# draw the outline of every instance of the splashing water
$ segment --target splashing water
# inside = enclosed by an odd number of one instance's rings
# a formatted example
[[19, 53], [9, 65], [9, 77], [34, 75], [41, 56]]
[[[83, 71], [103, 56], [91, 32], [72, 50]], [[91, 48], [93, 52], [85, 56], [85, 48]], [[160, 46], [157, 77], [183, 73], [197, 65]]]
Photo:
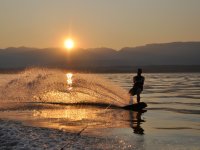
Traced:
[[[123, 106], [128, 104], [128, 96], [127, 92], [123, 89], [104, 79], [92, 74], [83, 74], [77, 73], [73, 75], [72, 73], [66, 74], [59, 70], [32, 68], [34, 69], [29, 69], [22, 72], [18, 74], [16, 78], [13, 79], [1, 87], [0, 92], [0, 97], [1, 101], [8, 102], [13, 102], [17, 103], [26, 102], [39, 102], [44, 103], [48, 102], [55, 103], [103, 103], [114, 105]], [[72, 82], [72, 75], [73, 77], [73, 85]]]

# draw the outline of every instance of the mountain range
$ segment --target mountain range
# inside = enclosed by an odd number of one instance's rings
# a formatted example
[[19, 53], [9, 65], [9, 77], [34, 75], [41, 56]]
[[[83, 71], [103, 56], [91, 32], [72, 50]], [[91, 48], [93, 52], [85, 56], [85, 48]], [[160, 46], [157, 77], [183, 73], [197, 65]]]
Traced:
[[143, 46], [133, 47], [127, 47], [117, 50], [101, 47], [103, 48], [95, 48], [83, 49], [79, 48], [68, 51], [66, 49], [52, 48], [46, 48], [42, 49], [34, 48], [22, 47], [14, 48], [16, 47], [11, 47], [3, 49], [0, 49], [0, 70], [21, 69], [28, 67], [46, 67], [68, 69], [72, 70], [76, 70], [92, 72], [130, 72], [139, 67], [144, 68], [149, 71], [183, 71], [200, 71], [200, 42], [174, 42], [170, 43], [148, 44]]

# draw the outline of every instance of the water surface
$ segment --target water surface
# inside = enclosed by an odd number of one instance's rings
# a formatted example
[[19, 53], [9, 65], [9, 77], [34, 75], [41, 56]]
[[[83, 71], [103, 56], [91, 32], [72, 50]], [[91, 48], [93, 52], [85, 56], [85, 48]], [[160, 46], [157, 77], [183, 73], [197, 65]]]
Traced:
[[[144, 74], [145, 78], [145, 85], [141, 100], [148, 104], [146, 111], [138, 112], [124, 110], [119, 107], [129, 104], [129, 97], [127, 93], [132, 85], [132, 78], [133, 74], [74, 74], [73, 87], [72, 91], [65, 90], [68, 88], [65, 84], [66, 80], [62, 72], [50, 71], [32, 70], [32, 72], [41, 72], [34, 76], [28, 72], [23, 73], [20, 75], [0, 75], [1, 86], [1, 99], [0, 116], [2, 124], [7, 124], [4, 122], [8, 120], [21, 122], [23, 128], [34, 127], [47, 134], [56, 129], [55, 137], [59, 138], [57, 130], [62, 132], [62, 134], [71, 134], [59, 139], [58, 149], [64, 147], [73, 149], [80, 148], [92, 149], [96, 146], [95, 140], [98, 141], [98, 148], [101, 149], [199, 149], [200, 131], [200, 120], [199, 116], [200, 112], [199, 108], [200, 104], [200, 74], [196, 73], [164, 74]], [[48, 135], [45, 139], [47, 148], [51, 145], [53, 137]], [[18, 133], [19, 127], [15, 125], [15, 122], [8, 122], [9, 125], [13, 124]], [[11, 148], [19, 148], [20, 138], [17, 143]], [[33, 142], [33, 137], [27, 136], [27, 141]], [[39, 147], [44, 149], [44, 143], [42, 143]], [[6, 126], [1, 127], [7, 132]], [[2, 133], [5, 139], [8, 135]], [[66, 144], [66, 139], [71, 142]], [[28, 144], [24, 144], [22, 147], [28, 146]], [[44, 128], [49, 130], [41, 129]]]

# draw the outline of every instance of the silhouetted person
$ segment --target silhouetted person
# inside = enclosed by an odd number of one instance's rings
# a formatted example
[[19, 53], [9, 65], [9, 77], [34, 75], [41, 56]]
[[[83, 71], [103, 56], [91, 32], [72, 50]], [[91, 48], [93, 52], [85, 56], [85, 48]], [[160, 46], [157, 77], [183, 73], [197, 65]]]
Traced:
[[140, 101], [140, 95], [143, 90], [143, 87], [145, 78], [142, 76], [141, 77], [142, 71], [143, 70], [139, 68], [137, 74], [137, 76], [134, 76], [133, 79], [133, 88], [131, 88], [129, 92], [132, 96], [137, 95], [137, 103], [141, 102]]

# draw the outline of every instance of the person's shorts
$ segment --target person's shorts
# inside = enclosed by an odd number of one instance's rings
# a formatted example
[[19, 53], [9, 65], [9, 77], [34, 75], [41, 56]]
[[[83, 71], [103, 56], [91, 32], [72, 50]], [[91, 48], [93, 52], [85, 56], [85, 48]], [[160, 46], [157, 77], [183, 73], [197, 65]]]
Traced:
[[139, 94], [143, 91], [142, 90], [141, 88], [136, 88], [134, 87], [130, 89], [129, 92], [132, 96]]

